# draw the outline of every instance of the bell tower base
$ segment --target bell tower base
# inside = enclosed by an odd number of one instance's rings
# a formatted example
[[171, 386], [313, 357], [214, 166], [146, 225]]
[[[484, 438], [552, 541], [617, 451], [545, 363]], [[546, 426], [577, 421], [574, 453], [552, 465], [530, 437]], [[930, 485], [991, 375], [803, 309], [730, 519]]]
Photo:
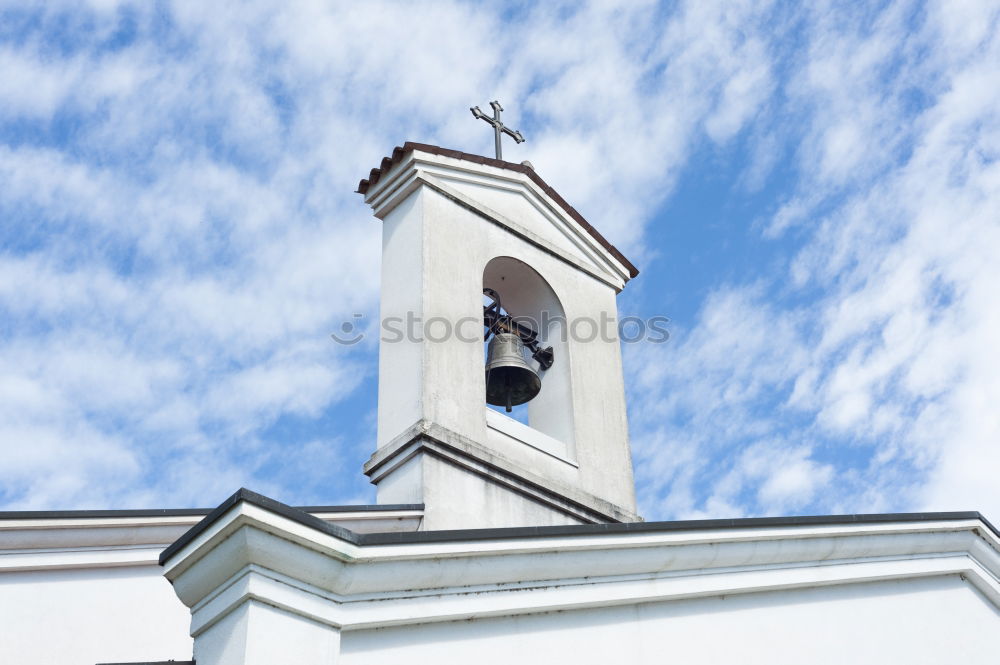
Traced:
[[576, 524], [642, 521], [633, 513], [590, 494], [538, 475], [476, 442], [428, 421], [419, 421], [391, 443], [377, 450], [365, 465], [364, 472], [377, 487], [377, 503], [423, 503], [425, 507], [421, 530], [566, 525]]

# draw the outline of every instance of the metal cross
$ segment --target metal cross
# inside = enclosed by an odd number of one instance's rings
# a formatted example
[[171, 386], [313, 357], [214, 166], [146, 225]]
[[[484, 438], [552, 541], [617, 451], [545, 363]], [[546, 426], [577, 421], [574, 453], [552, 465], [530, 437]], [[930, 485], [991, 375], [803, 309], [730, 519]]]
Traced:
[[518, 144], [526, 141], [519, 131], [512, 130], [502, 124], [500, 117], [500, 113], [504, 110], [498, 101], [493, 101], [489, 103], [493, 109], [494, 113], [492, 118], [482, 112], [478, 106], [474, 107], [470, 109], [475, 118], [481, 119], [491, 124], [494, 130], [495, 138], [495, 143], [496, 159], [502, 159], [501, 140], [502, 133], [505, 133], [512, 137]]

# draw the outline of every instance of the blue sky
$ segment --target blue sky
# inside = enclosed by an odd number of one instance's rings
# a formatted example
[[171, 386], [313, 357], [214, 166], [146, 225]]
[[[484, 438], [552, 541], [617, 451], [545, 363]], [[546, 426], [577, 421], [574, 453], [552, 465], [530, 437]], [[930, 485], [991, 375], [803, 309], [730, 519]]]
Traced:
[[374, 446], [377, 351], [373, 337], [354, 347], [336, 346], [328, 336], [355, 313], [377, 319], [380, 227], [353, 188], [392, 147], [409, 139], [489, 155], [493, 137], [467, 110], [499, 98], [528, 142], [504, 147], [508, 160], [526, 160], [643, 270], [618, 299], [622, 315], [670, 317], [671, 342], [624, 348], [639, 510], [648, 519], [820, 513], [974, 509], [1000, 516], [996, 471], [1000, 462], [1000, 260], [1000, 4], [976, 3], [607, 2], [591, 3], [23, 3], [0, 6], [0, 508], [31, 509], [213, 505], [242, 485], [294, 504], [373, 502], [375, 493], [359, 470]]

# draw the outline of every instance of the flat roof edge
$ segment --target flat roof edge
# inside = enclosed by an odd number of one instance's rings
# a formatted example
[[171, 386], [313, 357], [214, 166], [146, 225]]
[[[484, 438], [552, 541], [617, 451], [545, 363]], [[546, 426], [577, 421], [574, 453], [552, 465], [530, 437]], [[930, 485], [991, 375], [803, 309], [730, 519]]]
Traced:
[[[292, 507], [245, 488], [240, 488], [168, 547], [161, 552], [157, 563], [162, 566], [168, 560], [207, 529], [233, 507], [243, 502], [263, 508], [281, 516], [356, 545], [361, 545], [360, 535], [341, 526], [331, 524], [309, 513]], [[386, 506], [398, 506], [404, 504], [386, 504]], [[385, 505], [378, 509], [385, 510]]]
[[574, 525], [453, 530], [439, 531], [423, 531], [404, 533], [371, 533], [361, 535], [363, 545], [405, 544], [559, 536], [607, 535], [724, 529], [865, 524], [943, 521], [976, 519], [980, 521], [1000, 539], [1000, 532], [979, 511], [830, 515], [736, 518]]
[[160, 554], [160, 566], [196, 537], [237, 503], [244, 501], [265, 509], [304, 525], [359, 546], [455, 542], [566, 536], [612, 535], [701, 530], [836, 525], [849, 525], [970, 520], [978, 520], [999, 539], [1000, 533], [979, 511], [891, 513], [738, 518], [551, 526], [468, 529], [431, 531], [371, 533], [359, 534], [337, 525], [328, 523], [307, 513], [246, 489], [240, 489]]
[[[214, 508], [193, 508], [191, 509], [124, 509], [90, 510], [18, 511], [0, 511], [0, 520], [29, 519], [76, 519], [126, 517], [161, 517], [204, 516], [210, 514]], [[407, 511], [423, 510], [423, 504], [363, 504], [361, 505], [296, 506], [294, 509], [308, 513]]]
[[196, 665], [196, 662], [192, 660], [186, 661], [179, 661], [169, 660], [167, 661], [146, 661], [140, 662], [118, 663], [99, 663], [96, 665]]

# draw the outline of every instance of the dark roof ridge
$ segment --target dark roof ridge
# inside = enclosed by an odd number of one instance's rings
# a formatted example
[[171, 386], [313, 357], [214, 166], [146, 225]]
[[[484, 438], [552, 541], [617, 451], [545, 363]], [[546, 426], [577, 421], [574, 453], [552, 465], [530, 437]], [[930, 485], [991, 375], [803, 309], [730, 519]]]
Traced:
[[170, 558], [208, 528], [233, 507], [242, 502], [246, 502], [268, 510], [297, 522], [354, 544], [360, 544], [359, 535], [343, 527], [330, 524], [310, 514], [274, 500], [245, 488], [240, 488], [169, 546], [161, 552], [158, 561], [161, 566]]
[[231, 508], [242, 501], [264, 508], [292, 520], [355, 545], [385, 545], [540, 537], [602, 535], [721, 529], [865, 524], [978, 519], [999, 539], [1000, 533], [980, 512], [972, 511], [828, 515], [715, 519], [525, 527], [492, 528], [358, 534], [246, 489], [241, 488], [207, 516], [161, 553], [159, 560], [160, 566], [204, 531], [216, 520]]
[[550, 197], [577, 223], [628, 270], [631, 279], [639, 275], [639, 270], [574, 208], [538, 175], [533, 168], [525, 165], [423, 143], [407, 141], [402, 147], [398, 146], [393, 149], [391, 156], [384, 157], [381, 161], [380, 166], [371, 170], [368, 177], [359, 181], [357, 193], [365, 195], [370, 187], [376, 184], [391, 167], [402, 160], [404, 156], [414, 150], [514, 171], [526, 175]]

